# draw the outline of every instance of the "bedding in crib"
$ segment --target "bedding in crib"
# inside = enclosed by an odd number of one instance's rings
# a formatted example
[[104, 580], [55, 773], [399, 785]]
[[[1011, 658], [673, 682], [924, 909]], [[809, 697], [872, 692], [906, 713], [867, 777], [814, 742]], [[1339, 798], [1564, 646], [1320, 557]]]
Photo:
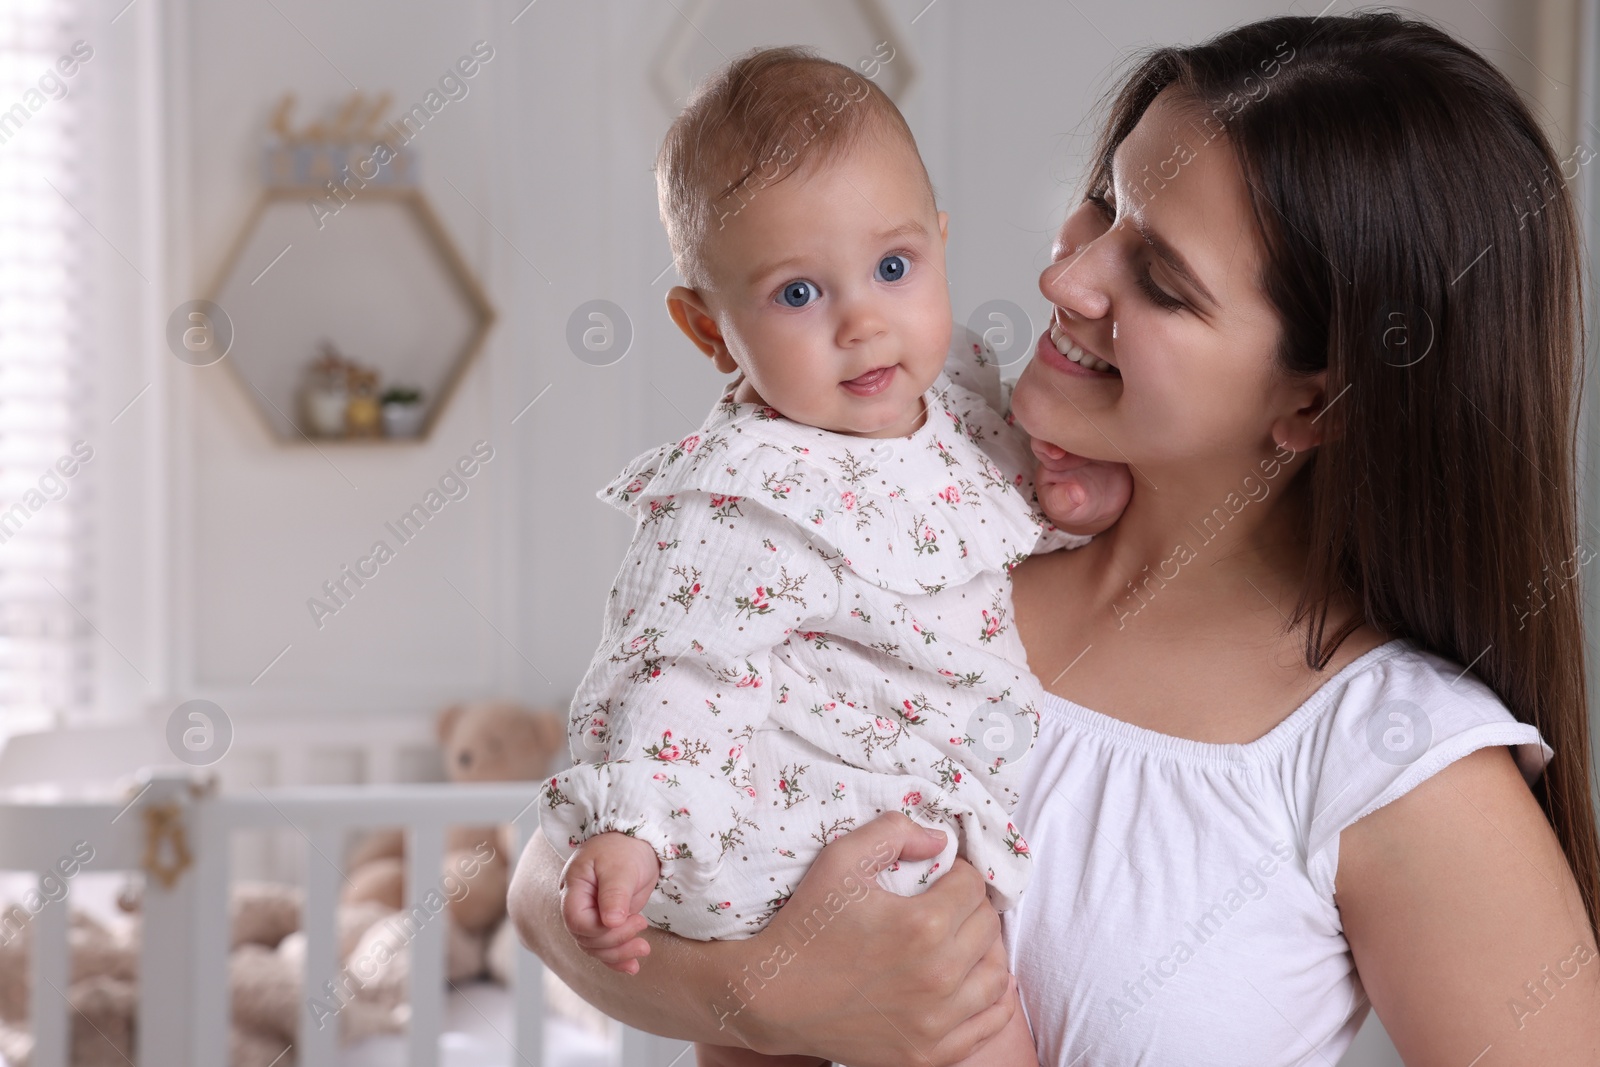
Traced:
[[[510, 991], [494, 981], [482, 980], [460, 984], [447, 994], [440, 1043], [440, 1067], [526, 1067], [502, 1035], [511, 1032], [512, 1004]], [[544, 1054], [539, 1067], [606, 1067], [616, 1061], [615, 1034], [602, 1036], [591, 1027], [560, 1015], [554, 1005], [547, 1005]], [[126, 880], [123, 874], [85, 871], [72, 880], [70, 903], [110, 929], [122, 931], [134, 922], [116, 903], [117, 895]], [[356, 1042], [341, 1049], [339, 1067], [398, 1067], [408, 1062], [404, 1035], [383, 1035]], [[37, 881], [31, 874], [0, 872], [0, 903], [21, 902]], [[0, 1052], [0, 1067], [14, 1066]], [[25, 977], [0, 974], [0, 982]]]

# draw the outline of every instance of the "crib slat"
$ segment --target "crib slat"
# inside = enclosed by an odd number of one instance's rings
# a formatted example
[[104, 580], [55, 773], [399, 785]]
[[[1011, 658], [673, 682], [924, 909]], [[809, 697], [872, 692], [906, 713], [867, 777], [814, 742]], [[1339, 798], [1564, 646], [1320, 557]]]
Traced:
[[214, 800], [209, 798], [193, 805], [191, 823], [196, 829], [196, 846], [191, 875], [194, 886], [193, 920], [196, 981], [193, 990], [193, 1009], [190, 1018], [194, 1064], [220, 1064], [228, 1062], [231, 1005], [229, 981], [229, 955], [231, 936], [228, 880], [231, 836]]
[[[305, 904], [301, 923], [306, 935], [304, 1005], [301, 1015], [298, 1054], [300, 1067], [333, 1067], [338, 1060], [341, 1006], [350, 994], [337, 977], [336, 909], [342, 875], [335, 865], [342, 857], [343, 837], [337, 829], [320, 826], [311, 831], [306, 858]], [[335, 984], [331, 994], [325, 985], [329, 980]]]
[[[408, 831], [406, 889], [408, 917], [415, 932], [410, 943], [410, 973], [408, 994], [411, 1011], [409, 1026], [409, 1067], [438, 1067], [438, 1038], [442, 1027], [445, 990], [443, 966], [444, 936], [448, 905], [440, 906], [444, 900], [440, 873], [443, 854], [444, 834], [442, 828], [435, 826], [411, 826]], [[429, 910], [430, 903], [439, 910]]]
[[[32, 1025], [35, 1038], [34, 1067], [67, 1067], [70, 1005], [65, 996], [69, 987], [68, 914], [68, 897], [49, 902], [32, 918]], [[43, 898], [45, 876], [41, 876], [38, 889]], [[57, 878], [51, 891], [62, 882]]]
[[[145, 878], [141, 909], [143, 917], [139, 967], [139, 1004], [136, 1063], [176, 1067], [199, 1067], [190, 1056], [196, 953], [192, 917], [197, 903], [195, 895], [196, 879], [191, 870], [178, 873], [170, 888], [153, 875]], [[180, 811], [177, 832], [191, 858], [202, 843], [196, 840], [188, 779], [181, 773], [156, 772], [140, 799], [121, 819], [143, 841], [147, 832], [144, 811], [175, 803]], [[177, 857], [177, 844], [169, 839], [157, 855], [171, 861]]]

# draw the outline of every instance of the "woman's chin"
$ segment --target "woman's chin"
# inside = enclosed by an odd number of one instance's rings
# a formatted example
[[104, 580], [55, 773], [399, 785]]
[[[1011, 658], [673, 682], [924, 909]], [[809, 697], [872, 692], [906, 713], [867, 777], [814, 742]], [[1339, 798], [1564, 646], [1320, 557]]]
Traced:
[[1106, 448], [1106, 440], [1078, 409], [1040, 377], [1030, 363], [1022, 372], [1014, 386], [1010, 400], [1013, 422], [1032, 438], [1049, 442], [1067, 451], [1086, 456]]

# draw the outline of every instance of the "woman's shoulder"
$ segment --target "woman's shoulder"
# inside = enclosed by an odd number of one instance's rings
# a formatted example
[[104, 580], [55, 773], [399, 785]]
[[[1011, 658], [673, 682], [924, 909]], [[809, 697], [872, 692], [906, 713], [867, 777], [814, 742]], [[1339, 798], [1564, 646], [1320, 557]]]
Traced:
[[[1439, 763], [1441, 747], [1451, 739], [1485, 726], [1510, 728], [1508, 735], [1537, 741], [1537, 730], [1520, 722], [1497, 694], [1466, 667], [1405, 637], [1381, 637], [1358, 646], [1318, 694], [1327, 698], [1312, 730], [1330, 744], [1329, 754], [1351, 748], [1367, 754], [1384, 766], [1401, 767]], [[1528, 768], [1534, 777], [1542, 766]]]
[[1465, 666], [1402, 637], [1378, 644], [1348, 661], [1307, 707], [1309, 726], [1294, 747], [1300, 807], [1307, 817], [1305, 845], [1308, 866], [1314, 882], [1331, 899], [1340, 833], [1348, 826], [1401, 797], [1454, 762], [1478, 750], [1493, 746], [1510, 746], [1525, 780], [1533, 784], [1553, 754], [1533, 726], [1520, 722], [1496, 693]]

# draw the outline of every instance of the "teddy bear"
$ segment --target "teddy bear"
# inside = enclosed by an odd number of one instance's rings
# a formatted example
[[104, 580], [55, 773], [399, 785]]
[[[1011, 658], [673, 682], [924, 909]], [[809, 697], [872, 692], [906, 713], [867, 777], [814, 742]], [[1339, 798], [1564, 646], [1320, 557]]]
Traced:
[[[293, 1044], [305, 1010], [304, 985], [305, 936], [300, 927], [303, 895], [299, 887], [278, 883], [235, 883], [231, 897], [231, 945], [229, 967], [231, 1017], [230, 1067], [293, 1067], [294, 1056], [284, 1051]], [[398, 1033], [404, 1029], [405, 1015], [399, 999], [370, 997], [357, 1004], [339, 1006], [336, 1012], [346, 1041], [379, 1033]], [[340, 906], [336, 912], [336, 950], [338, 960], [347, 960], [369, 930], [391, 915], [381, 904], [367, 903]]]
[[[305, 945], [301, 931], [302, 892], [297, 886], [246, 881], [233, 884], [230, 895], [231, 1067], [292, 1067], [293, 1057], [282, 1053], [293, 1042], [304, 1000], [301, 995]], [[138, 957], [141, 938], [140, 893], [126, 889], [118, 902], [132, 917], [116, 928], [75, 907], [69, 913], [70, 983], [65, 994], [71, 1006], [69, 1044], [70, 1067], [120, 1067], [131, 1061], [135, 1050]], [[13, 907], [0, 913], [0, 928], [15, 932], [0, 942], [0, 1054], [9, 1067], [31, 1067], [34, 1041], [27, 1028], [32, 925], [22, 908]], [[403, 984], [392, 974], [380, 974], [383, 984], [339, 1014], [348, 1041], [378, 1033], [398, 1033], [404, 1030]], [[337, 957], [343, 961], [358, 951], [367, 932], [393, 914], [381, 905], [366, 903], [338, 908]], [[465, 964], [474, 974], [483, 970], [481, 948], [468, 944]], [[462, 950], [452, 947], [452, 960], [460, 958]]]
[[[507, 701], [493, 700], [452, 705], [440, 713], [436, 724], [447, 778], [455, 782], [538, 781], [567, 746], [566, 718], [548, 710], [527, 709]], [[508, 845], [509, 836], [491, 827], [456, 827], [448, 833], [441, 879], [448, 881], [452, 922], [485, 941], [505, 915], [511, 868], [515, 860]], [[370, 835], [348, 856], [346, 885], [341, 898], [347, 903], [374, 900], [398, 911], [403, 903], [404, 854], [403, 835], [397, 830]]]
[[[75, 907], [69, 913], [70, 984], [65, 994], [70, 1005], [69, 1063], [74, 1067], [112, 1067], [130, 1062], [135, 1050], [138, 957], [141, 938], [140, 893], [132, 886], [121, 893], [118, 904], [132, 917], [116, 928]], [[230, 971], [232, 982], [234, 1067], [267, 1067], [284, 1049], [286, 1042], [275, 1040], [279, 1026], [259, 1027], [262, 1018], [292, 1017], [298, 1006], [299, 962], [289, 953], [263, 970], [262, 960], [300, 928], [301, 892], [296, 886], [243, 882], [233, 885], [230, 900]], [[30, 1067], [34, 1040], [22, 1025], [28, 1013], [32, 927], [25, 912], [13, 907], [3, 922], [15, 935], [0, 942], [0, 1054], [11, 1067]], [[368, 915], [350, 909], [341, 916], [341, 950], [349, 949], [365, 928], [385, 913], [376, 906]], [[292, 972], [294, 992], [273, 998], [271, 979]]]
[[[129, 1062], [135, 1051], [133, 1026], [137, 999], [138, 924], [116, 930], [75, 907], [68, 915], [69, 982], [64, 994], [71, 1008], [68, 1034], [71, 1067], [111, 1067]], [[10, 933], [0, 943], [0, 1057], [12, 1067], [30, 1067], [34, 1044], [27, 1020], [30, 1007], [29, 970], [32, 946], [32, 921], [24, 909], [15, 905], [0, 911], [0, 926]]]
[[[308, 1021], [336, 1023], [347, 1045], [375, 1035], [402, 1035], [409, 1017], [410, 946], [417, 930], [416, 919], [372, 901], [340, 905], [336, 912], [336, 953], [341, 963], [331, 989], [304, 991], [305, 933], [300, 929], [303, 893], [296, 885], [239, 881], [231, 887], [229, 976], [231, 1019], [229, 1067], [294, 1067], [297, 1029]], [[74, 907], [69, 914], [70, 983], [65, 994], [71, 1007], [68, 1057], [71, 1067], [125, 1067], [134, 1057], [140, 925], [138, 893], [126, 893], [122, 902], [133, 917], [113, 927]], [[0, 928], [15, 932], [0, 941], [0, 1056], [8, 1067], [32, 1067], [33, 1039], [28, 1027], [31, 924], [21, 908], [0, 909]], [[456, 985], [488, 975], [506, 985], [511, 984], [514, 953], [521, 951], [510, 923], [501, 923], [487, 959], [485, 941], [452, 922], [445, 922], [445, 978]], [[547, 971], [543, 974], [545, 1003], [554, 1013], [604, 1038], [606, 1018]]]

